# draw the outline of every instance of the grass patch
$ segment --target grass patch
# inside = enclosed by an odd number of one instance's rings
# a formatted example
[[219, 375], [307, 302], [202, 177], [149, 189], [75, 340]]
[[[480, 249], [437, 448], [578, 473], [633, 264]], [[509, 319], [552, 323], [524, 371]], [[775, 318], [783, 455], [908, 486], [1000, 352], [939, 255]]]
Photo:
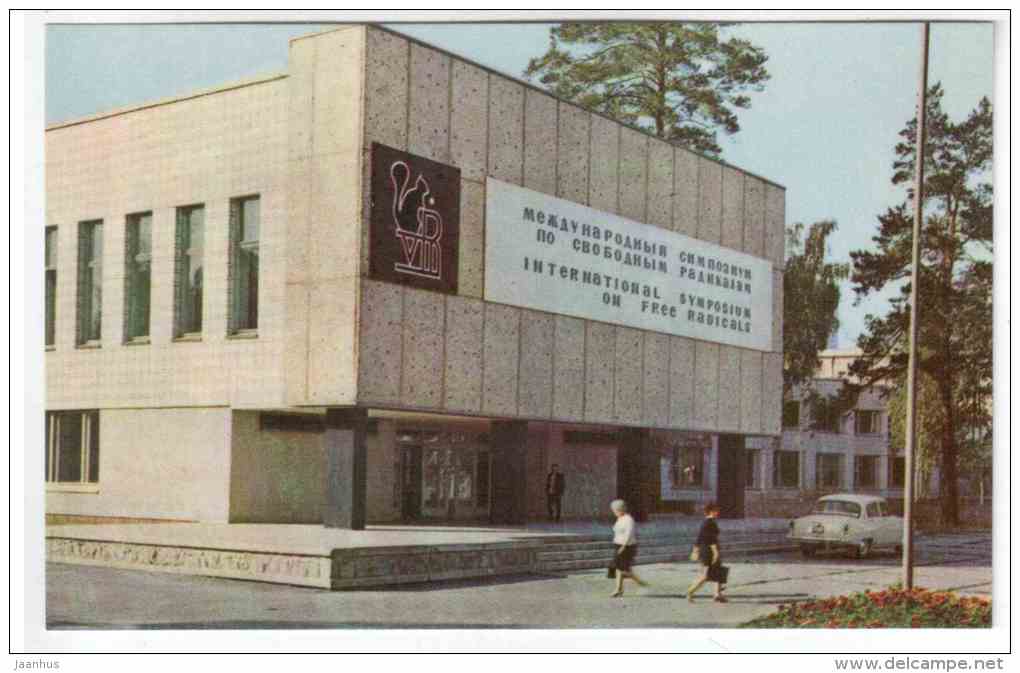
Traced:
[[744, 623], [741, 628], [971, 628], [991, 627], [991, 601], [974, 597], [961, 597], [949, 592], [936, 592], [917, 587], [908, 591], [895, 586], [879, 592], [866, 591], [848, 595], [780, 606], [776, 612]]

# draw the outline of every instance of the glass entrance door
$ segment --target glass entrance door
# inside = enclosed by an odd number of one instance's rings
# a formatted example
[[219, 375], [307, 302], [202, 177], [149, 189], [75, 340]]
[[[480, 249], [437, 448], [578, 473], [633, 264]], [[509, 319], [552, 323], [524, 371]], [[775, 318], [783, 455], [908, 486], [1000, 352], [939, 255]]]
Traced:
[[[397, 436], [403, 439], [404, 470], [403, 497], [405, 518], [416, 518], [447, 521], [480, 521], [488, 519], [491, 472], [488, 447], [475, 436], [459, 433], [425, 430], [401, 430]], [[408, 460], [418, 465], [417, 470], [407, 468]], [[418, 452], [416, 456], [407, 456], [412, 447]]]
[[422, 447], [417, 444], [402, 444], [400, 453], [401, 461], [401, 513], [403, 520], [417, 520], [421, 515], [422, 452]]

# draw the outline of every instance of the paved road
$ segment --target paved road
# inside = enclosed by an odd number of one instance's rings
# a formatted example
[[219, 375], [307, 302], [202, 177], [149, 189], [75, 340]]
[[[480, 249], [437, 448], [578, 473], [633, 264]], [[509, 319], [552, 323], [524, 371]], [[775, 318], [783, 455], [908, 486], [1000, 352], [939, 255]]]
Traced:
[[[623, 599], [610, 599], [611, 585], [603, 570], [447, 583], [391, 589], [338, 592], [231, 580], [60, 564], [47, 564], [47, 616], [49, 628], [159, 629], [324, 628], [475, 628], [730, 627], [771, 612], [781, 603], [887, 586], [900, 580], [900, 558], [887, 555], [860, 561], [838, 556], [822, 556], [805, 561], [793, 552], [731, 561], [730, 604], [712, 604], [706, 586], [703, 599], [691, 606], [679, 596], [697, 573], [693, 563], [642, 565], [638, 571], [652, 586], [640, 589], [629, 586]], [[938, 536], [918, 542], [917, 586], [954, 590], [964, 594], [987, 595], [991, 593], [991, 536], [976, 534]]]

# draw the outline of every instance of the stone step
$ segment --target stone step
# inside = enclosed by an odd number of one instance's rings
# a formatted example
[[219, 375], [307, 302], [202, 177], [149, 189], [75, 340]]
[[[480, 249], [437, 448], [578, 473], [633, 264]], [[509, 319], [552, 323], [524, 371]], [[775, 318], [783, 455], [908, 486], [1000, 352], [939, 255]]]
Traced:
[[[610, 558], [602, 559], [567, 560], [549, 561], [538, 560], [536, 564], [536, 571], [541, 572], [587, 570], [608, 567]], [[639, 554], [634, 565], [647, 565], [661, 563], [683, 562], [688, 563], [689, 550], [684, 552], [669, 553]], [[761, 554], [790, 551], [796, 549], [791, 544], [751, 547], [738, 551], [728, 551], [726, 559], [741, 558]]]
[[[606, 536], [598, 540], [569, 542], [560, 541], [542, 544], [540, 548], [542, 552], [571, 551], [587, 549], [612, 549], [612, 542]], [[639, 544], [643, 547], [674, 545], [674, 546], [693, 545], [696, 535], [690, 536], [666, 536], [644, 537], [639, 538]], [[763, 534], [736, 536], [729, 536], [724, 539], [727, 546], [785, 538], [786, 531], [769, 534]]]
[[[611, 538], [607, 536], [595, 541], [590, 541], [543, 543], [539, 546], [542, 551], [555, 551], [567, 549], [594, 549], [612, 546]], [[659, 536], [651, 537], [643, 536], [638, 538], [638, 544], [642, 546], [685, 545], [692, 545], [697, 536]], [[726, 545], [752, 543], [756, 541], [782, 539], [786, 537], [787, 531], [773, 533], [739, 536], [728, 536], [722, 539]]]
[[[611, 559], [616, 548], [608, 544], [598, 548], [567, 549], [552, 551], [541, 550], [537, 551], [536, 555], [538, 562], [547, 562], [590, 559], [607, 560]], [[665, 554], [689, 556], [692, 544], [686, 543], [679, 544], [672, 543], [659, 545], [640, 544], [640, 556]], [[773, 539], [763, 539], [726, 543], [725, 548], [728, 555], [757, 547], [782, 544], [782, 539], [777, 537]]]

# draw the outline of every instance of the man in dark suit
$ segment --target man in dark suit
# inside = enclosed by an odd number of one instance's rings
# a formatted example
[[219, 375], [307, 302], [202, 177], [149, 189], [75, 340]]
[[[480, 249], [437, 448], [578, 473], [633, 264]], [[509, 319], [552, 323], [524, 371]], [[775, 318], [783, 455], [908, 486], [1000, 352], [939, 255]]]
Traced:
[[559, 468], [558, 464], [552, 464], [551, 469], [547, 477], [546, 485], [547, 505], [548, 516], [551, 521], [560, 521], [561, 515], [561, 502], [562, 496], [565, 490], [565, 479], [563, 474], [559, 472]]

